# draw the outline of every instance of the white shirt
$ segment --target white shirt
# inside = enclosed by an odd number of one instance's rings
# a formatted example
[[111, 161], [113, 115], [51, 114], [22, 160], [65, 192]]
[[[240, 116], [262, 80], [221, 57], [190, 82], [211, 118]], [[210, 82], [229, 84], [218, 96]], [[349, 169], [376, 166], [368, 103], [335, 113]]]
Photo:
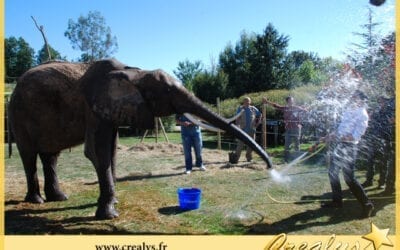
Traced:
[[337, 130], [337, 135], [339, 139], [342, 137], [350, 135], [353, 137], [353, 143], [357, 145], [362, 136], [365, 132], [368, 126], [369, 117], [365, 107], [355, 107], [353, 106], [344, 112], [341, 122]]

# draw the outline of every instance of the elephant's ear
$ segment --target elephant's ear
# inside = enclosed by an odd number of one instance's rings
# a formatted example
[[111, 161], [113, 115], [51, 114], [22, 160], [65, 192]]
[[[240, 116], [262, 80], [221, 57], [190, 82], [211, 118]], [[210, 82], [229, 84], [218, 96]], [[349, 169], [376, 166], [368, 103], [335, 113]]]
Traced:
[[127, 69], [125, 70], [111, 71], [103, 78], [96, 83], [91, 90], [86, 89], [86, 93], [88, 104], [96, 115], [102, 119], [108, 120], [117, 125], [132, 125], [138, 128], [154, 128], [154, 116], [148, 105], [136, 85], [137, 81], [136, 79], [139, 79], [141, 74], [140, 70], [132, 69]]

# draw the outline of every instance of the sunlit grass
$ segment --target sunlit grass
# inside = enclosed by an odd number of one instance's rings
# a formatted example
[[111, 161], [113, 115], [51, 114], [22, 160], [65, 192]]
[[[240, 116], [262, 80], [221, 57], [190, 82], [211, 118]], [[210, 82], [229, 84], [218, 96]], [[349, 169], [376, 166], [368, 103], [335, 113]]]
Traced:
[[[349, 192], [345, 191], [345, 208], [339, 211], [320, 209], [320, 201], [330, 197], [330, 187], [323, 155], [289, 168], [290, 183], [276, 183], [257, 156], [255, 165], [243, 162], [233, 167], [227, 163], [227, 152], [213, 149], [205, 149], [203, 155], [209, 171], [203, 172], [194, 170], [191, 175], [184, 175], [184, 162], [181, 150], [180, 137], [178, 132], [169, 138], [176, 138], [177, 144], [155, 147], [154, 138], [147, 138], [147, 151], [133, 150], [133, 146], [138, 147], [140, 138], [121, 138], [118, 153], [118, 162], [116, 191], [119, 202], [116, 206], [120, 214], [118, 219], [103, 221], [93, 220], [98, 196], [98, 184], [94, 168], [83, 154], [83, 146], [79, 146], [63, 152], [60, 157], [58, 171], [62, 188], [69, 196], [68, 201], [33, 204], [23, 202], [26, 190], [25, 176], [16, 149], [11, 159], [6, 158], [5, 179], [5, 234], [274, 234], [284, 233], [295, 234], [364, 234], [370, 231], [369, 219], [360, 219], [360, 206]], [[368, 193], [373, 200], [378, 212], [373, 219], [374, 223], [389, 228], [391, 234], [395, 232], [394, 216], [395, 212], [394, 198], [380, 197], [380, 191], [370, 187]], [[202, 191], [201, 209], [185, 212], [179, 210], [176, 191], [180, 187], [199, 187]], [[278, 171], [285, 167], [282, 160], [282, 147], [267, 149]], [[357, 171], [357, 179], [364, 181], [364, 171]], [[43, 173], [39, 167], [39, 180], [43, 187]], [[303, 145], [301, 149], [306, 150], [309, 145]], [[348, 189], [343, 182], [343, 189]]]

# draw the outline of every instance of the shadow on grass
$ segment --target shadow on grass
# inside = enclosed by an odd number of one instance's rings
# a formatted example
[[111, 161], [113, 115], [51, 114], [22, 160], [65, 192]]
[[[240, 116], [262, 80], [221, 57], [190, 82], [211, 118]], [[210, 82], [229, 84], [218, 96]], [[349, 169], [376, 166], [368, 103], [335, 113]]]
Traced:
[[[5, 210], [5, 235], [45, 235], [49, 234], [66, 235], [129, 235], [137, 234], [142, 235], [160, 235], [166, 233], [154, 232], [132, 232], [119, 228], [114, 225], [114, 220], [98, 220], [93, 216], [75, 216], [59, 219], [51, 219], [48, 217], [48, 213], [72, 210], [82, 210], [88, 208], [96, 207], [98, 203], [91, 203], [83, 205], [59, 208], [41, 209], [28, 208], [16, 210]], [[4, 203], [7, 205], [24, 205], [22, 201], [11, 200]]]
[[[134, 174], [122, 177], [117, 178], [117, 182], [132, 181], [138, 181], [146, 179], [150, 179], [165, 178], [182, 175], [185, 173], [183, 171], [182, 173], [178, 173], [162, 174], [155, 175], [151, 173], [141, 174]], [[85, 185], [97, 185], [98, 183], [98, 181], [93, 181], [95, 182], [85, 183]]]
[[150, 173], [143, 175], [133, 175], [117, 178], [117, 182], [132, 181], [136, 181], [146, 179], [150, 179], [165, 178], [182, 175], [184, 174], [184, 172], [180, 172], [181, 173], [158, 174], [155, 175]]
[[[363, 219], [361, 205], [355, 200], [345, 200], [343, 204], [343, 208], [323, 208], [311, 209], [295, 214], [276, 222], [270, 224], [264, 222], [251, 225], [247, 227], [247, 234], [262, 234], [275, 235], [283, 232], [288, 233], [295, 233], [306, 229], [312, 227], [332, 225], [338, 224], [344, 222], [349, 222], [354, 220]], [[374, 210], [372, 216], [375, 216], [378, 211], [383, 209], [387, 205], [395, 203], [395, 196], [388, 197], [384, 197], [380, 194], [373, 194], [368, 197], [373, 201], [375, 209]], [[315, 202], [315, 200], [325, 200], [331, 197], [330, 193], [326, 193], [320, 196], [304, 196], [297, 202], [295, 204], [300, 205]], [[347, 190], [343, 192], [344, 197], [352, 197], [351, 192]]]
[[168, 206], [170, 207], [165, 207], [158, 209], [158, 211], [160, 214], [167, 215], [175, 215], [183, 213], [190, 211], [191, 210], [181, 210], [179, 206]]

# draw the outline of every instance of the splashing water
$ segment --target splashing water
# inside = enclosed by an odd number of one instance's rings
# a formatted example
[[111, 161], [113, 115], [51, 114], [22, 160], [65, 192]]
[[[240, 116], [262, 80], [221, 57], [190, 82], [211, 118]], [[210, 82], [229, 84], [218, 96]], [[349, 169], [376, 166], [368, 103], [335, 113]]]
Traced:
[[280, 183], [290, 182], [291, 180], [292, 179], [288, 176], [283, 174], [286, 174], [290, 168], [298, 163], [306, 156], [308, 152], [305, 152], [291, 162], [287, 165], [279, 172], [275, 169], [272, 169], [271, 172], [271, 176], [274, 181]]
[[306, 156], [308, 152], [306, 152], [302, 154], [291, 162], [284, 168], [286, 171], [290, 168], [298, 163]]
[[285, 176], [283, 175], [275, 169], [272, 169], [270, 173], [273, 180], [274, 181], [278, 183], [283, 183], [290, 182], [291, 180], [291, 178], [289, 176], [285, 175]]

